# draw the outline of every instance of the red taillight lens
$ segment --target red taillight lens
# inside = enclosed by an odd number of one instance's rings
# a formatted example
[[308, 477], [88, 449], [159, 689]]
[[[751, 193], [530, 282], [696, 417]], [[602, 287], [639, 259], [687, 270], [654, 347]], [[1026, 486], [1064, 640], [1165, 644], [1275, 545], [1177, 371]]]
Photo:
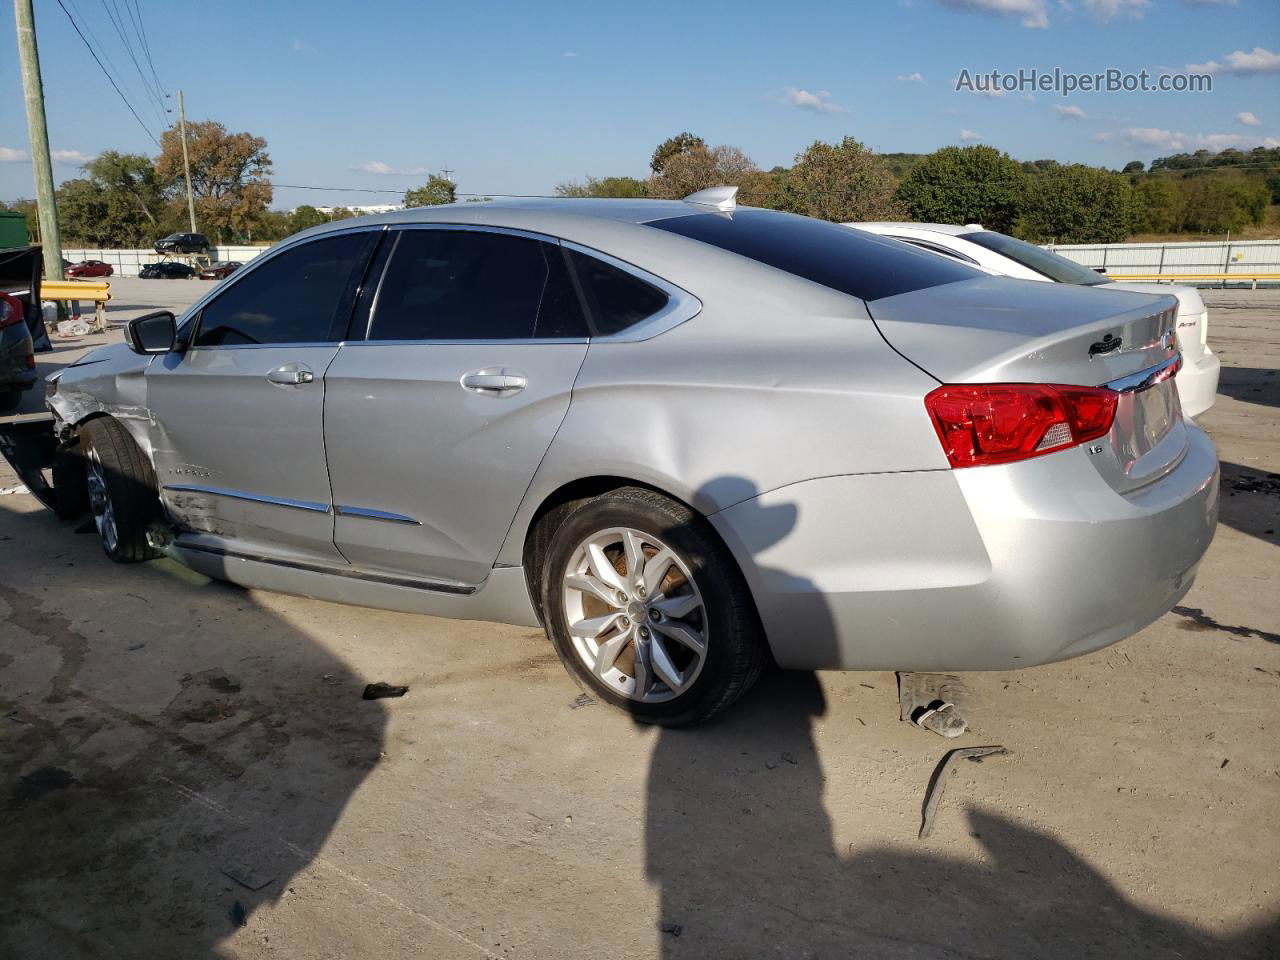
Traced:
[[36, 368], [36, 362], [33, 354], [28, 354], [25, 358], [24, 362], [26, 369], [30, 369], [32, 370]]
[[1007, 463], [1058, 451], [1104, 435], [1111, 430], [1119, 395], [1109, 388], [1035, 384], [996, 384], [988, 385], [943, 385], [927, 395], [924, 401], [952, 468]]
[[25, 317], [22, 303], [10, 294], [0, 293], [0, 329], [16, 325], [25, 322]]

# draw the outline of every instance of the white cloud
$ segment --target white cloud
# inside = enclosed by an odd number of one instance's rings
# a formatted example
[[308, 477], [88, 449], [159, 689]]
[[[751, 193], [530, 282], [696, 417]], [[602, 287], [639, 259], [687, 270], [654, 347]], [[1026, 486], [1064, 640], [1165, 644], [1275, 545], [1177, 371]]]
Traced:
[[914, 72], [910, 74], [899, 75], [895, 78], [900, 82], [907, 82], [923, 84], [926, 82], [923, 76], [920, 72]]
[[943, 5], [960, 12], [975, 13], [1006, 17], [1018, 17], [1024, 27], [1042, 29], [1048, 27], [1048, 19], [1044, 0], [939, 0]]
[[1112, 134], [1105, 132], [1098, 132], [1091, 138], [1095, 142], [1106, 142], [1112, 140]]
[[567, 51], [562, 54], [562, 58], [575, 58], [579, 55], [573, 51]]
[[803, 89], [788, 87], [785, 92], [782, 101], [798, 108], [810, 110], [820, 113], [832, 113], [847, 112], [845, 107], [832, 101], [830, 92], [823, 90], [813, 92]]
[[1238, 113], [1235, 117], [1235, 121], [1243, 125], [1256, 127], [1261, 125], [1261, 121], [1251, 111], [1245, 111]]
[[972, 141], [981, 140], [982, 136], [978, 133], [972, 130], [966, 128], [962, 128], [959, 132], [959, 139], [963, 141]]
[[430, 172], [424, 167], [417, 167], [398, 169], [382, 161], [376, 160], [369, 160], [356, 165], [353, 170], [370, 174], [382, 176], [419, 176]]
[[1066, 106], [1056, 105], [1054, 109], [1062, 120], [1083, 120], [1087, 119], [1087, 115], [1083, 109], [1078, 106]]
[[1230, 73], [1239, 75], [1280, 73], [1280, 54], [1272, 52], [1261, 47], [1256, 47], [1251, 51], [1238, 50], [1226, 55], [1224, 64], [1214, 60], [1196, 64], [1188, 64], [1186, 68], [1188, 72], [1213, 74], [1220, 73]]
[[1190, 134], [1158, 128], [1128, 128], [1114, 134], [1114, 138], [1135, 146], [1173, 152], [1184, 152], [1205, 149], [1216, 152], [1228, 148], [1248, 149], [1255, 146], [1280, 147], [1280, 138], [1232, 133], [1202, 133]]
[[293, 37], [290, 44], [292, 52], [296, 54], [317, 54], [318, 52], [314, 46], [298, 37]]
[[1101, 20], [1110, 20], [1118, 16], [1128, 16], [1140, 20], [1151, 5], [1151, 0], [1083, 0], [1083, 7], [1091, 14]]
[[86, 154], [77, 150], [56, 149], [51, 151], [51, 157], [54, 162], [73, 165], [82, 165], [93, 159], [94, 155]]
[[24, 151], [18, 149], [0, 146], [0, 163], [15, 163], [26, 162], [29, 158], [28, 154]]
[[1028, 103], [1036, 103], [1034, 95], [1030, 92], [1024, 92], [1022, 95], [1023, 100]]

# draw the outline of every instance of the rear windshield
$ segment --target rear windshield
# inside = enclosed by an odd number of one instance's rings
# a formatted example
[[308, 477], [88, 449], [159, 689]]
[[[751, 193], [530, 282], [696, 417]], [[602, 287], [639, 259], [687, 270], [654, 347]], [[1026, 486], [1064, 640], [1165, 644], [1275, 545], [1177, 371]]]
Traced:
[[1024, 241], [993, 231], [983, 231], [963, 234], [963, 238], [1002, 255], [1056, 282], [1090, 286], [1109, 282], [1108, 278], [1089, 268], [1080, 265], [1066, 258]]
[[649, 226], [698, 240], [867, 301], [976, 277], [984, 275], [969, 267], [849, 227], [777, 211], [746, 209], [727, 215], [708, 213], [649, 222]]

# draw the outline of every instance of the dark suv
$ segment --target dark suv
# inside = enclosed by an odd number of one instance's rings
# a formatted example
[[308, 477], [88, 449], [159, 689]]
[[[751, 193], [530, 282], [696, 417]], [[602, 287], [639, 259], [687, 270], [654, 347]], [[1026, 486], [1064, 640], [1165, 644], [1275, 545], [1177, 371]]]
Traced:
[[196, 233], [174, 233], [156, 242], [155, 249], [158, 253], [205, 253], [209, 247], [209, 242], [204, 235]]

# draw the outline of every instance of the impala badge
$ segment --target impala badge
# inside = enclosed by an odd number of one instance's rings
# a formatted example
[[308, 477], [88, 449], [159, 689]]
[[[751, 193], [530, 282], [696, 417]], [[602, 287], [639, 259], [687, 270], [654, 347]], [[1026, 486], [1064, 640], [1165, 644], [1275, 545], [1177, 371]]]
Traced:
[[1114, 352], [1120, 348], [1122, 344], [1122, 339], [1112, 334], [1108, 333], [1102, 340], [1094, 343], [1090, 346], [1088, 351], [1090, 358]]

